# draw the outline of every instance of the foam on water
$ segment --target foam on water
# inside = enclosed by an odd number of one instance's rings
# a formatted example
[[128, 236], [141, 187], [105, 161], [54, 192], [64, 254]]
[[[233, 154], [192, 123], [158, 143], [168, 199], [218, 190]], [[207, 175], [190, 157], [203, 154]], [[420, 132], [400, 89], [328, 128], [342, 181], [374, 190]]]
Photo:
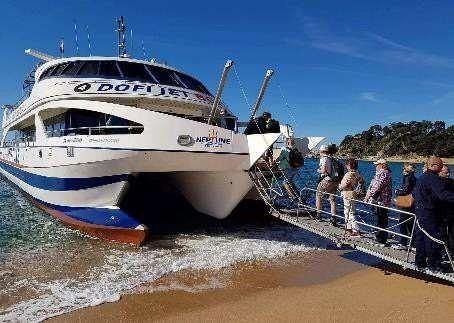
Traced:
[[[64, 227], [33, 206], [0, 177], [0, 321], [37, 321], [80, 308], [116, 301], [124, 294], [149, 281], [154, 281], [167, 274], [195, 269], [220, 270], [238, 262], [279, 258], [295, 252], [304, 252], [318, 247], [324, 248], [323, 242], [308, 235], [303, 231], [278, 223], [267, 226], [244, 224], [224, 227], [217, 226], [188, 234], [168, 235], [152, 241], [140, 248], [135, 248], [88, 238], [78, 232]], [[191, 288], [193, 290], [216, 287], [220, 282], [212, 281], [207, 284]], [[171, 283], [167, 288], [187, 289], [187, 287]], [[302, 178], [306, 183], [310, 179]]]
[[[37, 321], [83, 307], [98, 305], [105, 302], [113, 302], [119, 300], [121, 294], [145, 282], [155, 280], [169, 273], [190, 269], [220, 269], [238, 262], [281, 257], [296, 252], [303, 252], [314, 248], [313, 243], [301, 231], [282, 226], [270, 230], [264, 229], [244, 228], [236, 232], [217, 235], [198, 234], [170, 236], [168, 241], [160, 240], [139, 249], [123, 248], [113, 249], [106, 253], [101, 265], [92, 267], [86, 274], [81, 277], [62, 279], [56, 279], [45, 282], [30, 277], [16, 282], [6, 292], [11, 293], [22, 288], [26, 288], [34, 291], [36, 296], [17, 303], [3, 310], [0, 316], [1, 320]], [[167, 243], [171, 243], [172, 247], [168, 247]]]

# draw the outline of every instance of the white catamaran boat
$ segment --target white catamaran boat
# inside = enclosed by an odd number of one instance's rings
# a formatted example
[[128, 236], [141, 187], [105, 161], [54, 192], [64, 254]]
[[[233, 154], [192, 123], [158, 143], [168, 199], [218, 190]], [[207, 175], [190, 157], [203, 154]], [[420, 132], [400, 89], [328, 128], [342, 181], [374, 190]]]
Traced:
[[[0, 155], [0, 172], [33, 200], [36, 205], [68, 225], [101, 238], [140, 245], [147, 237], [148, 227], [121, 208], [122, 201], [128, 194], [130, 180], [146, 174], [158, 174], [161, 181], [169, 181], [197, 211], [221, 219], [227, 217], [253, 186], [247, 171], [277, 139], [280, 134], [246, 135], [237, 132], [236, 118], [220, 101], [223, 85], [232, 62], [228, 60], [215, 98], [197, 78], [171, 67], [153, 62], [128, 58], [124, 51], [117, 57], [80, 57], [58, 58], [33, 50], [25, 52], [44, 61], [35, 71], [29, 96], [16, 106], [4, 106]], [[227, 112], [228, 117], [219, 122], [219, 108]], [[119, 30], [125, 32], [122, 19]], [[269, 78], [264, 79], [263, 92]], [[260, 92], [257, 106], [263, 96]], [[119, 49], [124, 47], [124, 37]]]

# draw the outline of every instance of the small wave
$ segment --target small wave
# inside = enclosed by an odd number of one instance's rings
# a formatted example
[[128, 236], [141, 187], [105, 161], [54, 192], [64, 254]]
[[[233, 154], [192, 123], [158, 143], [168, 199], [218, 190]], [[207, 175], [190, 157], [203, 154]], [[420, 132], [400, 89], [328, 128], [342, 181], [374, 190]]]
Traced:
[[[217, 270], [239, 262], [282, 257], [295, 252], [304, 252], [315, 248], [320, 242], [307, 237], [302, 231], [283, 226], [275, 226], [271, 228], [243, 228], [239, 231], [220, 234], [210, 234], [204, 233], [174, 236], [152, 242], [145, 246], [137, 249], [129, 248], [109, 249], [102, 254], [103, 260], [99, 265], [94, 266], [79, 277], [60, 279], [53, 279], [44, 282], [30, 276], [26, 281], [16, 282], [18, 287], [32, 289], [37, 296], [17, 302], [0, 312], [0, 321], [40, 321], [54, 316], [85, 307], [94, 306], [107, 302], [114, 302], [119, 300], [121, 295], [146, 282], [153, 281], [167, 274], [184, 270], [201, 269]], [[59, 261], [57, 256], [53, 261]], [[8, 293], [14, 292], [10, 289]]]

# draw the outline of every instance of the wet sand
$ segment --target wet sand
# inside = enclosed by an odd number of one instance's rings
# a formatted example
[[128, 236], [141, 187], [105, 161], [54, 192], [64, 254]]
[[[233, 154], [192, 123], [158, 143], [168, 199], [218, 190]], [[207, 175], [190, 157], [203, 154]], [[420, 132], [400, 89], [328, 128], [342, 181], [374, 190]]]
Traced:
[[410, 321], [452, 322], [454, 318], [454, 287], [440, 282], [429, 282], [414, 277], [396, 267], [382, 264], [372, 257], [365, 256], [356, 251], [327, 250], [298, 254], [283, 259], [250, 263], [243, 263], [218, 271], [191, 271], [172, 274], [136, 289], [132, 294], [124, 295], [119, 302], [82, 309], [51, 320], [77, 322], [94, 321], [101, 322], [124, 321], [166, 321], [170, 322], [205, 321], [304, 321], [331, 322]]

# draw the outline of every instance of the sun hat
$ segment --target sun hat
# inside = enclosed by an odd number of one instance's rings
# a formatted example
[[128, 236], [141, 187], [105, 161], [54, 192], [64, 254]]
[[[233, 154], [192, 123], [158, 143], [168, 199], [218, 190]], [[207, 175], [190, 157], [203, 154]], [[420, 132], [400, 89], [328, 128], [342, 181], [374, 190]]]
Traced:
[[385, 159], [381, 158], [374, 162], [375, 165], [386, 164], [387, 164], [387, 161]]
[[321, 145], [319, 151], [322, 152], [328, 152], [328, 150], [329, 150], [327, 145]]

